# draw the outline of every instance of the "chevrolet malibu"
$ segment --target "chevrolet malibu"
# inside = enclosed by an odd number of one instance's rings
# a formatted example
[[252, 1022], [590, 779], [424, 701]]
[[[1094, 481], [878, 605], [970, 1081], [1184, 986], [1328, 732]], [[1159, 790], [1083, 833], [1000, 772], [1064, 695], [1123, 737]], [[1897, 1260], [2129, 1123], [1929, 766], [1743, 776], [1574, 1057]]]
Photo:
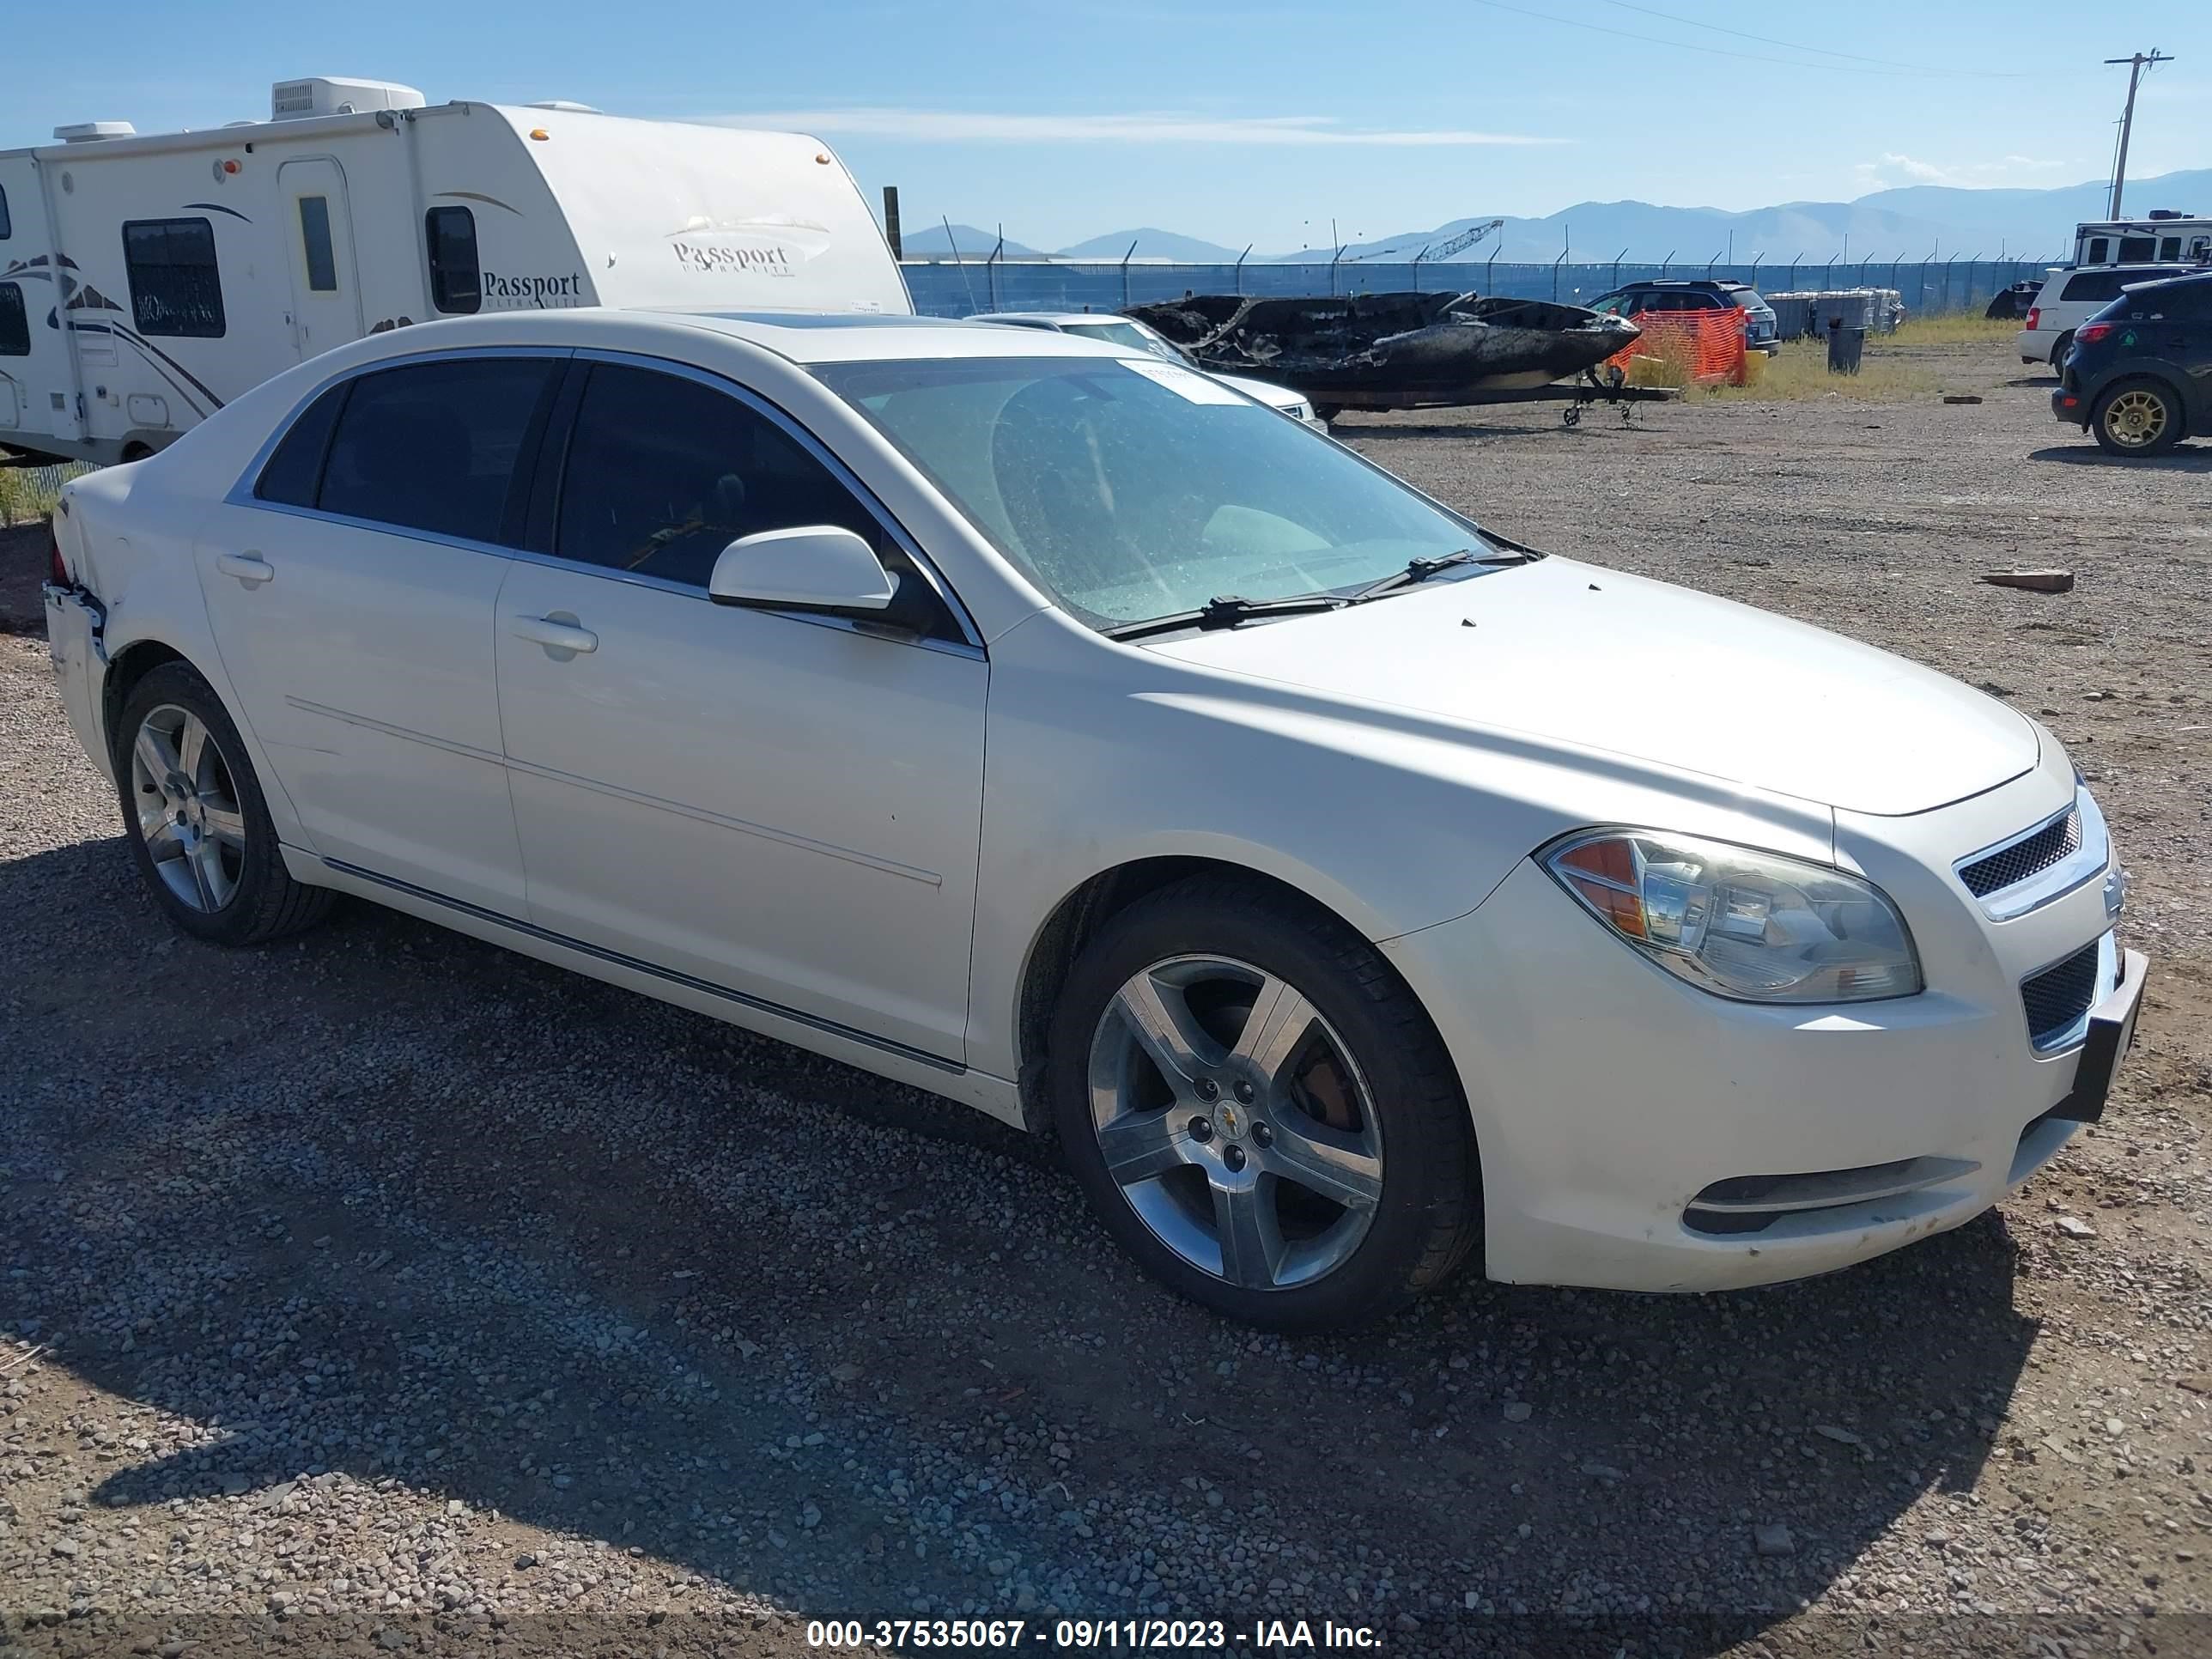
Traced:
[[1837, 1268], [1967, 1221], [2028, 1176], [2102, 1107], [2130, 1035], [2146, 963], [2115, 941], [2123, 880], [2097, 804], [2047, 730], [1952, 680], [1818, 629], [1521, 545], [1187, 368], [1064, 335], [917, 319], [574, 311], [441, 321], [347, 345], [268, 381], [153, 459], [80, 478], [64, 493], [46, 604], [52, 655], [74, 731], [116, 788], [132, 859], [172, 923], [213, 945], [252, 945], [306, 927], [348, 893], [793, 1042], [1054, 1137], [1107, 1232], [1170, 1287], [1237, 1319], [1286, 1328], [1340, 1325], [1400, 1304], [1474, 1257], [1493, 1279], [1654, 1291], [1735, 1287]]

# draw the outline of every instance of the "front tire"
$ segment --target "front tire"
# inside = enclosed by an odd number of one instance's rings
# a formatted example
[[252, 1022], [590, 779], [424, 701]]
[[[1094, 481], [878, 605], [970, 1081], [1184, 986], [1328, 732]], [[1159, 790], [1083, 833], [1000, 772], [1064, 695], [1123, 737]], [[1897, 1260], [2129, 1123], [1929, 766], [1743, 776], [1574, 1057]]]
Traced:
[[1241, 1322], [1281, 1330], [1314, 1330], [1359, 1323], [1401, 1306], [1456, 1269], [1480, 1237], [1479, 1186], [1468, 1109], [1448, 1054], [1413, 994], [1369, 943], [1334, 918], [1247, 878], [1201, 875], [1160, 890], [1112, 918], [1080, 954], [1054, 1014], [1048, 1073], [1054, 1121], [1076, 1177], [1109, 1231], [1153, 1275], [1188, 1298]]
[[179, 929], [210, 943], [234, 946], [261, 944], [312, 926], [326, 913], [334, 895], [295, 881], [285, 868], [272, 820], [236, 726], [203, 676], [181, 661], [164, 664], [147, 674], [126, 697], [115, 733], [114, 767], [125, 826], [135, 861], [157, 903]]
[[2100, 397], [2092, 412], [2090, 426], [2099, 443], [2107, 453], [2132, 457], [2156, 454], [2172, 447], [2184, 434], [2184, 416], [2180, 402], [2171, 388], [2153, 379], [2137, 378], [2118, 382]]

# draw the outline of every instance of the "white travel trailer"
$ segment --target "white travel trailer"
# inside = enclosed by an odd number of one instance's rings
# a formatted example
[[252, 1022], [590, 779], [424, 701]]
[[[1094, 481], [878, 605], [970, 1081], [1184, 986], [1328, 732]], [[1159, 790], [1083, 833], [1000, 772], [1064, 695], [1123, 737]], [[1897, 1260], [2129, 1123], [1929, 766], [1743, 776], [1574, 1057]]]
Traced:
[[2077, 225], [2073, 263], [2077, 265], [2135, 264], [2201, 262], [2212, 258], [2212, 219], [2175, 210], [2154, 210], [2143, 220], [2084, 222]]
[[806, 136], [616, 118], [574, 104], [428, 106], [412, 88], [315, 77], [276, 85], [270, 119], [199, 131], [139, 136], [125, 122], [58, 128], [54, 145], [0, 152], [0, 461], [129, 460], [161, 448], [219, 405], [298, 361], [359, 337], [447, 315], [535, 307], [607, 306], [911, 313], [899, 270], [853, 179], [833, 152]]

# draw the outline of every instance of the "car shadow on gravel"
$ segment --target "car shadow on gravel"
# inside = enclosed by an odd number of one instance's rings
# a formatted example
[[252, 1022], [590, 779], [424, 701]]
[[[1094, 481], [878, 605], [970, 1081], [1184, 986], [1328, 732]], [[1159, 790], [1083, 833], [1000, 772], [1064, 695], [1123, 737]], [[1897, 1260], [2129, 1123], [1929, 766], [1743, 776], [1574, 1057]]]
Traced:
[[[817, 1614], [1035, 1609], [1395, 1618], [1394, 1649], [1461, 1653], [1516, 1616], [1712, 1620], [1681, 1651], [1717, 1652], [1818, 1597], [1926, 1493], [1972, 1488], [1991, 1455], [2032, 1456], [2001, 1428], [2038, 1328], [2014, 1302], [2021, 1252], [1995, 1216], [1844, 1274], [1751, 1293], [1654, 1298], [1462, 1282], [1376, 1328], [1334, 1339], [1281, 1339], [1230, 1326], [1166, 1297], [1111, 1249], [1046, 1152], [1002, 1127], [788, 1048], [363, 905], [281, 949], [225, 954], [172, 938], [133, 885], [112, 840], [0, 865], [0, 913], [73, 908], [70, 929], [22, 937], [27, 975], [0, 1030], [15, 1060], [0, 1113], [0, 1321], [103, 1397], [72, 1409], [94, 1506], [183, 1505], [193, 1521], [295, 1535], [391, 1509], [403, 1522], [365, 1544], [344, 1599], [405, 1583], [412, 1607], [565, 1595], [540, 1563], [486, 1542], [494, 1512], [595, 1550], [588, 1577], [648, 1571], [655, 1596], [691, 1577]], [[111, 1433], [120, 1401], [156, 1408]], [[295, 1576], [312, 1601], [338, 1567]]]
[[2029, 452], [2030, 461], [2087, 467], [2190, 473], [2212, 472], [2212, 445], [2192, 446], [2185, 442], [2163, 453], [2141, 457], [2114, 455], [2105, 451], [2092, 440], [2079, 444], [2046, 447]]

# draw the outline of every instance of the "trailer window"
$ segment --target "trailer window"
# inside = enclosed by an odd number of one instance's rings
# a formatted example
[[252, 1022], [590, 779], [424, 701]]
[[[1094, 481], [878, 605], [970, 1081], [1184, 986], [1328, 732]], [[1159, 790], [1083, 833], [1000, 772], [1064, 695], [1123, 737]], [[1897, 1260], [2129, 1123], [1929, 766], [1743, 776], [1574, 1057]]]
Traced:
[[0, 186], [0, 240], [8, 240], [13, 234], [4, 186]]
[[27, 356], [30, 350], [30, 338], [25, 302], [21, 285], [14, 283], [0, 283], [0, 356]]
[[227, 332], [212, 225], [205, 217], [125, 222], [122, 227], [127, 278], [131, 293], [136, 327], [143, 335], [219, 338]]
[[432, 298], [436, 309], [448, 313], [474, 313], [481, 308], [481, 282], [476, 230], [472, 213], [464, 206], [441, 206], [429, 209], [426, 216], [426, 236]]
[[335, 292], [337, 286], [328, 200], [323, 196], [303, 196], [297, 201], [308, 288], [313, 292]]
[[2086, 254], [2079, 263], [2089, 264], [2102, 264], [2109, 262], [2110, 240], [2106, 238], [2100, 237], [2088, 240]]

